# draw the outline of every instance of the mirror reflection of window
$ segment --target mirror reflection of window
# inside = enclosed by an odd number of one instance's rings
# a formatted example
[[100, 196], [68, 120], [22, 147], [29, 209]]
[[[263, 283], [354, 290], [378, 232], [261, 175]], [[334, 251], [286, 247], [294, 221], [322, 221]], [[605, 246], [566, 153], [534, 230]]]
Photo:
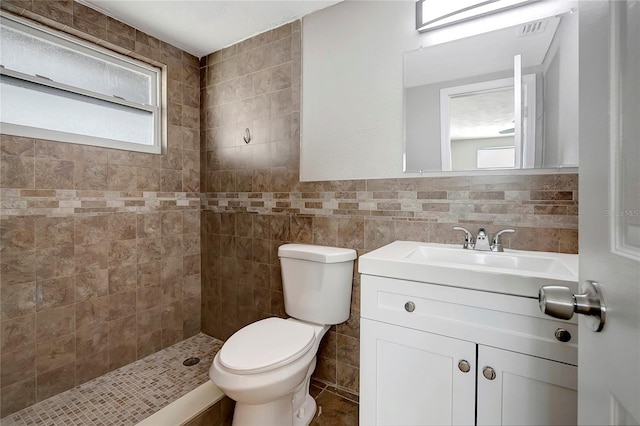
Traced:
[[[452, 171], [475, 170], [497, 168], [515, 168], [515, 148], [512, 136], [502, 138], [489, 138], [473, 140], [462, 140], [452, 141], [451, 145]], [[478, 157], [478, 152], [498, 149], [509, 150], [512, 154], [508, 161], [502, 161], [498, 164], [494, 165], [489, 165], [485, 159], [489, 158], [490, 154], [484, 154], [479, 166]]]
[[477, 169], [494, 169], [515, 168], [515, 147], [511, 146], [505, 147], [494, 147], [478, 149], [477, 152]]

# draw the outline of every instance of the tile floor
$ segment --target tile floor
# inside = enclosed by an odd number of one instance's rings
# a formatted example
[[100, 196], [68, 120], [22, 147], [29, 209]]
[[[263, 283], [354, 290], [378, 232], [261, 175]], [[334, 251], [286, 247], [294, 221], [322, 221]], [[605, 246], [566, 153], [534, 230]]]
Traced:
[[[51, 425], [80, 425], [84, 426], [103, 425], [133, 425], [157, 411], [208, 380], [208, 369], [213, 358], [221, 346], [223, 342], [201, 333], [154, 354], [106, 374], [77, 387], [3, 418], [1, 422], [2, 426]], [[187, 357], [200, 357], [200, 363], [187, 368], [182, 363]]]
[[316, 399], [317, 407], [316, 415], [312, 421], [310, 426], [355, 426], [359, 425], [358, 414], [359, 400], [358, 396], [322, 383], [313, 379], [310, 390], [310, 394]]
[[[201, 333], [168, 348], [77, 387], [3, 418], [0, 423], [4, 426], [51, 425], [72, 425], [83, 426], [106, 425], [133, 425], [208, 380], [208, 369], [214, 356], [221, 347], [223, 342]], [[311, 387], [311, 394], [317, 401], [318, 409], [311, 426], [358, 426], [358, 396], [314, 380]], [[200, 363], [190, 367], [183, 366], [182, 361], [191, 356], [200, 357]]]

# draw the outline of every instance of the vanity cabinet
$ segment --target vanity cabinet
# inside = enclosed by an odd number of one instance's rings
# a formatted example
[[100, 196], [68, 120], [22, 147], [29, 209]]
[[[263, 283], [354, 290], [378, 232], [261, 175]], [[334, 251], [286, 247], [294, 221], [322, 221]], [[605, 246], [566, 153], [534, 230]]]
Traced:
[[516, 425], [577, 424], [577, 325], [575, 321], [565, 321], [545, 318], [539, 311], [537, 300], [533, 298], [375, 276], [361, 275], [361, 306], [360, 425]]

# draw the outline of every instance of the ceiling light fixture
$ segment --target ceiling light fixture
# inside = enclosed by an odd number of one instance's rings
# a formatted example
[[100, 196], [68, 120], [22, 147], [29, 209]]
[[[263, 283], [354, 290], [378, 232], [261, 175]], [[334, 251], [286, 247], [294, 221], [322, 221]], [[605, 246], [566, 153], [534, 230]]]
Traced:
[[458, 0], [454, 1], [432, 0], [420, 0], [416, 2], [416, 28], [419, 32], [423, 32], [465, 21], [537, 1], [539, 0], [487, 0], [483, 1], [473, 0]]

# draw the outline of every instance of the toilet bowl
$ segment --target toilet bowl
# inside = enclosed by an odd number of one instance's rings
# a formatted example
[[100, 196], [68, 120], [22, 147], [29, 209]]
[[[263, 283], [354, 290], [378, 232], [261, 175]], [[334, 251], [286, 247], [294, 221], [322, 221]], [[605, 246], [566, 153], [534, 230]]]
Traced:
[[233, 426], [307, 426], [311, 421], [317, 409], [315, 401], [309, 394], [310, 379], [316, 365], [316, 355], [322, 338], [331, 325], [346, 321], [349, 316], [353, 268], [356, 251], [349, 249], [299, 244], [285, 244], [279, 248], [285, 300], [285, 310], [292, 318], [267, 318], [248, 325], [231, 336], [216, 355], [209, 370], [210, 379], [228, 396], [236, 402], [233, 420]]
[[[310, 377], [315, 368], [317, 350], [322, 337], [330, 326], [320, 326], [293, 319], [269, 318], [249, 325], [235, 333], [225, 344], [215, 357], [209, 372], [211, 378], [227, 396], [236, 401], [233, 425], [308, 425], [315, 412], [316, 406], [315, 402], [307, 393]], [[282, 419], [291, 419], [289, 424]]]

